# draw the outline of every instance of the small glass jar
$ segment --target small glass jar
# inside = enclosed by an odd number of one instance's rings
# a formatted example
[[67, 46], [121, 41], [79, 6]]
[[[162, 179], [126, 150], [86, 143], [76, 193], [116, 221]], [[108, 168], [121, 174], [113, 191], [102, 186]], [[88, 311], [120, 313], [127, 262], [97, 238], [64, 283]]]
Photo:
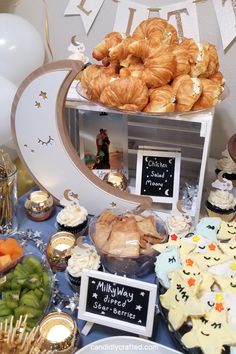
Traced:
[[52, 271], [63, 271], [66, 269], [67, 265], [68, 259], [71, 255], [72, 248], [73, 249], [76, 245], [76, 238], [74, 234], [68, 232], [62, 231], [61, 231], [52, 235], [49, 240], [46, 249], [46, 253], [48, 261], [51, 267]]
[[25, 202], [25, 210], [27, 214], [32, 220], [37, 221], [43, 221], [49, 218], [51, 215], [53, 211], [54, 207], [54, 202], [52, 197], [48, 192], [39, 190], [37, 191], [31, 192], [28, 196]]
[[17, 170], [16, 166], [12, 165], [12, 169], [10, 173], [6, 175], [4, 169], [2, 165], [0, 165], [0, 236], [7, 236], [12, 234], [16, 231], [18, 226], [17, 213], [18, 196], [17, 195]]

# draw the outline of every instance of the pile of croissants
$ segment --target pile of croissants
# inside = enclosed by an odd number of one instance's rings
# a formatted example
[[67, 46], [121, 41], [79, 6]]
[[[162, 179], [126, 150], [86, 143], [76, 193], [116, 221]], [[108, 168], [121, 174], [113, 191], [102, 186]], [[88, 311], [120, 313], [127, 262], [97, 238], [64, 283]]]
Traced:
[[140, 111], [152, 113], [167, 112], [185, 112], [205, 109], [216, 105], [220, 100], [220, 96], [224, 88], [224, 78], [219, 69], [219, 61], [216, 47], [209, 43], [199, 43], [191, 38], [185, 38], [180, 42], [175, 28], [165, 20], [160, 18], [150, 18], [141, 22], [130, 36], [123, 38], [119, 32], [108, 33], [102, 41], [93, 49], [92, 57], [101, 62], [101, 64], [91, 64], [79, 73], [80, 85], [90, 100], [112, 107], [127, 111]]

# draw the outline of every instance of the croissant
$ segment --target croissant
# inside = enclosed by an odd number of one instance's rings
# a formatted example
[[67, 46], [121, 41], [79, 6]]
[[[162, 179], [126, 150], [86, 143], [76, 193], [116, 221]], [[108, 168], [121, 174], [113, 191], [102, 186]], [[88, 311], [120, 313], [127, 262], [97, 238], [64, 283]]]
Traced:
[[120, 61], [126, 58], [130, 54], [129, 50], [129, 46], [134, 40], [131, 36], [128, 37], [124, 39], [119, 43], [115, 46], [111, 47], [109, 50], [109, 57], [113, 60], [118, 60]]
[[175, 28], [165, 20], [160, 18], [148, 18], [150, 19], [143, 20], [136, 28], [133, 33], [133, 38], [140, 39], [146, 39], [150, 40], [150, 44], [153, 45], [157, 45], [162, 43], [167, 45], [172, 44], [176, 45], [179, 42], [177, 32]]
[[213, 44], [209, 43], [208, 43], [209, 61], [209, 63], [207, 69], [205, 73], [205, 77], [209, 78], [209, 77], [213, 75], [219, 71], [219, 63], [218, 54], [216, 48]]
[[159, 46], [155, 47], [152, 47], [147, 40], [143, 39], [139, 40], [137, 40], [130, 43], [128, 47], [129, 51], [129, 53], [133, 55], [135, 57], [140, 58], [143, 60], [144, 60], [149, 57], [154, 57], [156, 52], [157, 51], [158, 51]]
[[156, 89], [152, 89], [151, 92], [150, 97], [150, 101], [144, 109], [145, 112], [173, 112], [175, 109], [175, 97], [174, 92], [171, 86], [170, 85], [166, 85], [164, 86]]
[[119, 78], [119, 75], [115, 73], [112, 74], [112, 73], [109, 74], [104, 71], [106, 70], [102, 70], [96, 78], [91, 81], [87, 91], [89, 98], [95, 101], [98, 101], [102, 92], [104, 89], [111, 81]]
[[143, 60], [143, 67], [136, 68], [132, 68], [131, 75], [140, 79], [144, 81], [149, 88], [155, 88], [163, 86], [169, 83], [173, 78], [175, 73], [176, 67], [176, 62], [174, 54], [171, 52], [170, 47], [164, 46], [159, 46], [155, 51], [155, 56], [150, 56]]
[[182, 81], [179, 86], [176, 93], [176, 110], [180, 112], [187, 112], [191, 110], [194, 104], [199, 98], [202, 92], [202, 83], [200, 79], [196, 78], [190, 78], [188, 79], [182, 80]]
[[102, 65], [101, 65], [92, 64], [88, 66], [83, 70], [79, 73], [78, 77], [80, 81], [81, 85], [86, 92], [90, 86], [91, 81], [98, 76], [103, 67]]
[[121, 66], [126, 68], [130, 68], [131, 71], [133, 68], [137, 68], [138, 65], [140, 68], [140, 70], [143, 69], [143, 63], [142, 59], [135, 56], [131, 54], [129, 54], [126, 59], [122, 60], [120, 63]]
[[199, 110], [209, 108], [216, 105], [220, 100], [219, 97], [222, 91], [222, 89], [221, 85], [211, 80], [203, 78], [204, 79], [200, 79], [203, 87], [202, 93], [200, 97], [194, 105], [192, 109], [195, 110]]
[[130, 77], [120, 78], [109, 83], [109, 84], [102, 92], [100, 98], [100, 102], [106, 105], [116, 107], [123, 110], [134, 111], [140, 111], [147, 105], [148, 101], [148, 89], [144, 82], [138, 79]]
[[223, 75], [219, 70], [218, 72], [210, 76], [209, 79], [215, 82], [221, 84], [219, 85], [224, 86], [225, 82], [225, 80]]
[[94, 49], [92, 53], [93, 58], [100, 61], [101, 60], [109, 56], [109, 49], [115, 46], [122, 41], [122, 37], [120, 33], [118, 32], [110, 32], [112, 33], [108, 33], [105, 37]]
[[197, 44], [194, 39], [190, 38], [184, 38], [182, 42], [179, 45], [180, 48], [187, 50], [188, 55], [188, 59], [190, 63], [190, 64], [194, 64], [196, 62], [198, 54], [199, 54], [199, 49]]
[[182, 83], [184, 80], [188, 80], [191, 79], [190, 75], [186, 74], [183, 74], [178, 76], [172, 81], [171, 85], [175, 95], [176, 95], [177, 91], [179, 87]]
[[198, 46], [199, 50], [198, 55], [195, 61], [195, 63], [191, 64], [190, 75], [193, 77], [197, 77], [206, 73], [209, 63], [210, 58], [209, 51], [209, 45], [207, 44], [202, 45], [201, 43], [198, 43]]
[[180, 76], [178, 75], [188, 74], [190, 71], [190, 64], [189, 60], [188, 53], [187, 49], [181, 47], [181, 46], [177, 46], [173, 48], [173, 53], [175, 56], [176, 62], [176, 66], [175, 77]]

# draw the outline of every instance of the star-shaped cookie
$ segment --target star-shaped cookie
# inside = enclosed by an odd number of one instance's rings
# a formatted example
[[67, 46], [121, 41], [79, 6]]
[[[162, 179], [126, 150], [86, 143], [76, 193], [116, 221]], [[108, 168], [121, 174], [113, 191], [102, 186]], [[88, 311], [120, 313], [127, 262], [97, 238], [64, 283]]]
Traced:
[[204, 306], [196, 296], [187, 283], [178, 273], [174, 272], [175, 273], [171, 273], [171, 287], [167, 290], [165, 294], [160, 295], [160, 300], [161, 304], [165, 309], [169, 310], [168, 314], [168, 318], [174, 330], [179, 329], [187, 319], [190, 316], [202, 316], [205, 312]]
[[201, 270], [207, 271], [209, 267], [226, 262], [231, 259], [231, 257], [227, 255], [222, 253], [222, 252], [218, 247], [216, 243], [212, 242], [213, 243], [208, 244], [206, 253], [196, 253], [192, 255], [193, 260], [196, 261], [196, 262]]
[[199, 319], [192, 319], [193, 326], [191, 331], [183, 335], [182, 340], [183, 344], [188, 348], [200, 347], [204, 354], [221, 354], [223, 349], [225, 345], [236, 345], [236, 332], [227, 321], [227, 316], [225, 311], [219, 312], [215, 311], [211, 311], [206, 314], [203, 318]]
[[220, 240], [235, 240], [236, 236], [236, 222], [226, 222], [222, 220], [220, 224], [219, 230], [218, 231], [217, 238]]

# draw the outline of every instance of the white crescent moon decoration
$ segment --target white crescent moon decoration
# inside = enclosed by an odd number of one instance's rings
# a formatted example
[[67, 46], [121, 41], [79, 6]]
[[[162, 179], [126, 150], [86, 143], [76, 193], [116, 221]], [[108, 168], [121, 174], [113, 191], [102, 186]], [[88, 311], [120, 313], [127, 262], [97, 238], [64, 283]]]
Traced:
[[166, 196], [169, 196], [169, 189], [166, 189], [164, 193]]
[[85, 206], [90, 214], [94, 215], [98, 214], [106, 208], [117, 205], [121, 208], [130, 210], [142, 205], [150, 209], [152, 201], [149, 197], [140, 196], [117, 190], [102, 181], [91, 172], [81, 160], [74, 148], [70, 140], [66, 125], [65, 104], [67, 92], [74, 78], [83, 67], [83, 63], [75, 60], [64, 60], [44, 65], [35, 71], [26, 78], [19, 88], [14, 99], [12, 109], [12, 131], [17, 147], [19, 156], [24, 163], [35, 180], [38, 186], [46, 190], [54, 197], [57, 202], [63, 198], [78, 195], [78, 199], [81, 205]]

